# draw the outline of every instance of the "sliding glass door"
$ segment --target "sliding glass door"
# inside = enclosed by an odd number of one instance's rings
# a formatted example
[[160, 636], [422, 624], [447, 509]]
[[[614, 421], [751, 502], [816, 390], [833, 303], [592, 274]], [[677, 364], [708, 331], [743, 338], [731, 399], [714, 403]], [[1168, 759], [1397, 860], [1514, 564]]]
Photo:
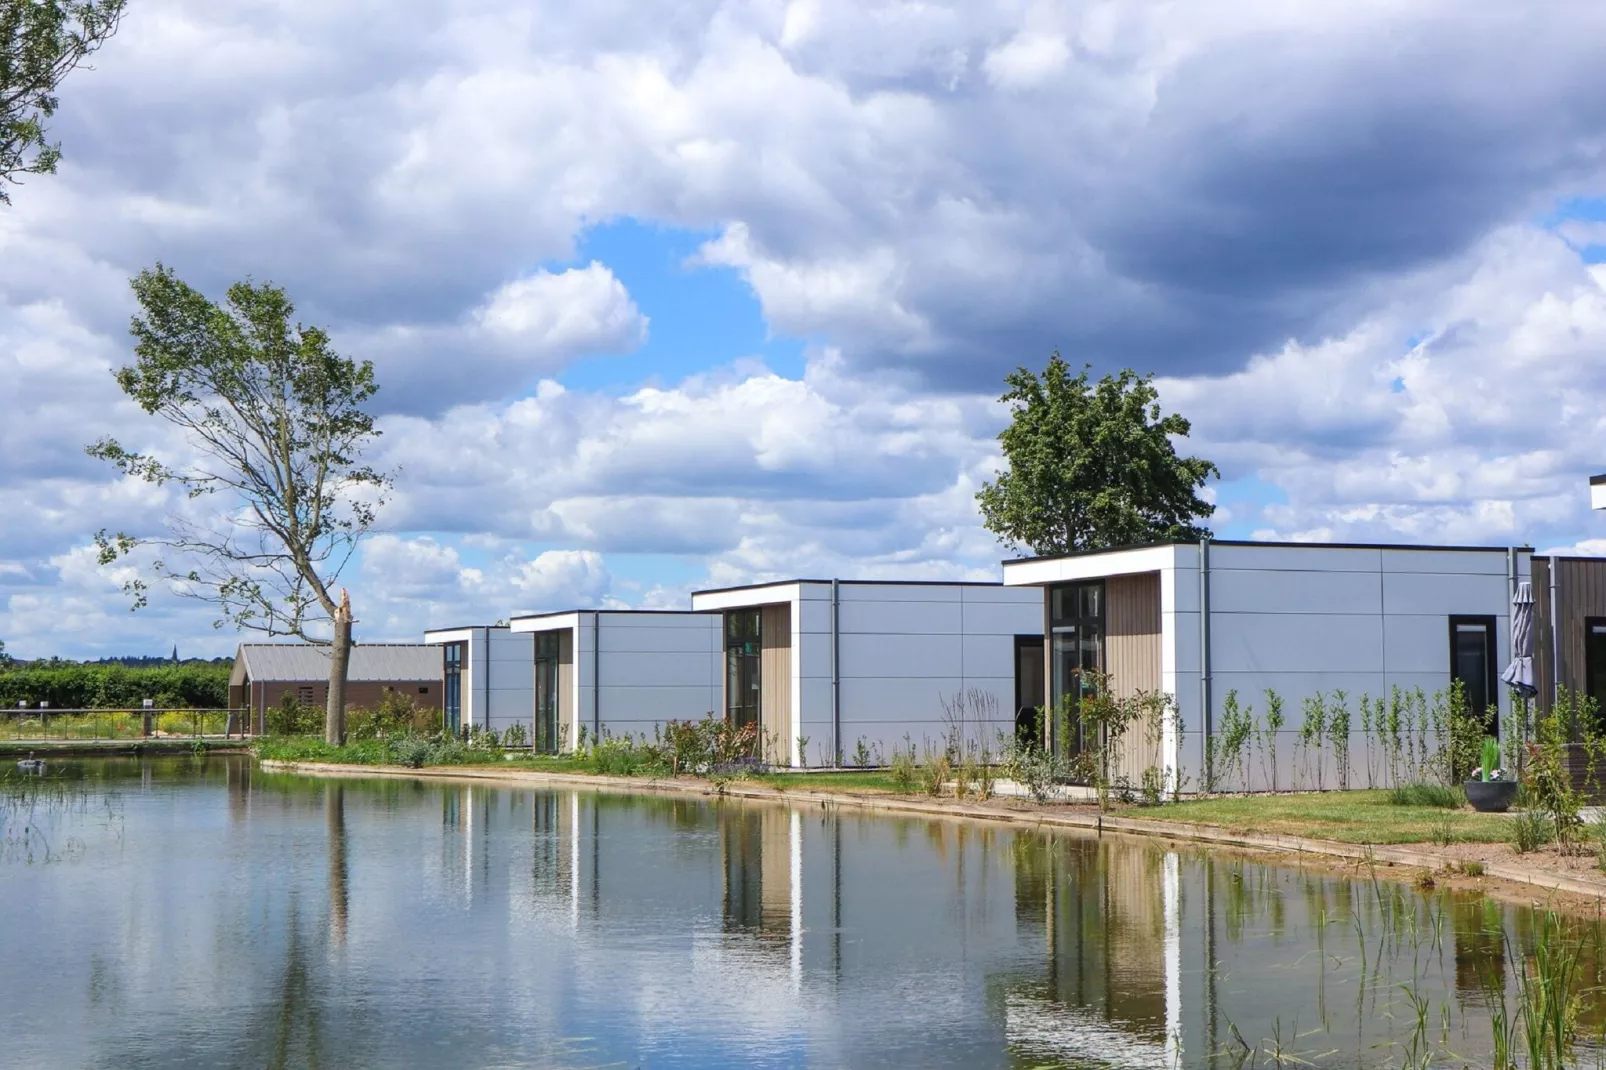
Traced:
[[1104, 630], [1104, 582], [1097, 580], [1059, 586], [1051, 589], [1050, 606], [1050, 648], [1051, 690], [1048, 722], [1049, 743], [1060, 754], [1069, 756], [1080, 752], [1083, 744], [1077, 713], [1081, 699], [1096, 682], [1096, 674], [1103, 670]]
[[737, 728], [760, 724], [762, 683], [761, 660], [761, 614], [758, 608], [728, 611], [725, 615], [725, 647], [727, 666], [726, 695], [727, 719]]
[[559, 725], [559, 634], [555, 632], [541, 632], [534, 635], [534, 722], [532, 736], [533, 749], [538, 753], [555, 754], [559, 749], [558, 729]]

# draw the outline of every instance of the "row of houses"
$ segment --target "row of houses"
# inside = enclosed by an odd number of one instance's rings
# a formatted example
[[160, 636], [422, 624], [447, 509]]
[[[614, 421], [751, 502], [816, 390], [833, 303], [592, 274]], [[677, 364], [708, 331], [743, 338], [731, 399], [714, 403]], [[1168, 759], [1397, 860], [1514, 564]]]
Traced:
[[1293, 712], [1311, 695], [1382, 698], [1399, 690], [1432, 694], [1458, 680], [1496, 734], [1509, 717], [1511, 698], [1497, 678], [1509, 659], [1511, 601], [1518, 583], [1538, 584], [1541, 682], [1545, 683], [1551, 621], [1558, 623], [1565, 685], [1592, 694], [1606, 661], [1606, 605], [1599, 561], [1556, 559], [1557, 589], [1567, 592], [1560, 614], [1550, 612], [1552, 560], [1522, 548], [1278, 544], [1223, 541], [1162, 545], [1006, 562], [999, 583], [933, 583], [802, 580], [694, 593], [689, 611], [640, 613], [591, 610], [514, 618], [507, 629], [457, 629], [429, 634], [430, 641], [456, 645], [469, 701], [458, 715], [494, 730], [533, 717], [532, 736], [558, 750], [585, 736], [649, 733], [665, 720], [720, 712], [737, 724], [757, 723], [770, 758], [798, 766], [828, 765], [858, 754], [882, 759], [899, 746], [940, 741], [954, 729], [957, 711], [967, 735], [986, 739], [1021, 729], [1056, 731], [1033, 716], [1038, 707], [1056, 708], [1095, 669], [1120, 693], [1163, 692], [1175, 697], [1180, 729], [1129, 749], [1122, 773], [1135, 784], [1150, 766], [1172, 777], [1203, 768], [1205, 744], [1231, 693], [1247, 704], [1274, 690]]
[[[1556, 683], [1590, 698], [1606, 697], [1606, 560], [1537, 555], [1528, 547], [1264, 543], [1222, 540], [1158, 545], [1007, 561], [1000, 582], [928, 582], [803, 579], [695, 592], [686, 610], [584, 609], [515, 617], [506, 625], [433, 629], [415, 646], [358, 646], [352, 661], [355, 701], [372, 688], [404, 689], [422, 704], [439, 707], [448, 729], [525, 727], [538, 750], [557, 752], [601, 736], [650, 735], [667, 721], [716, 715], [757, 728], [769, 759], [799, 767], [886, 760], [897, 747], [941, 741], [958, 727], [973, 740], [1019, 731], [1055, 734], [1034, 712], [1057, 707], [1095, 669], [1120, 693], [1163, 692], [1175, 698], [1176, 727], [1129, 750], [1125, 772], [1134, 783], [1142, 769], [1198, 772], [1229, 695], [1248, 705], [1272, 690], [1292, 712], [1313, 695], [1381, 698], [1399, 691], [1432, 694], [1458, 680], [1495, 735], [1510, 721], [1512, 697], [1498, 679], [1510, 659], [1511, 605], [1520, 583], [1533, 591], [1539, 709], [1547, 709]], [[246, 645], [234, 671], [240, 704], [261, 712], [293, 687], [307, 701], [322, 702], [320, 671], [322, 654]], [[274, 664], [283, 679], [273, 680], [257, 664]]]

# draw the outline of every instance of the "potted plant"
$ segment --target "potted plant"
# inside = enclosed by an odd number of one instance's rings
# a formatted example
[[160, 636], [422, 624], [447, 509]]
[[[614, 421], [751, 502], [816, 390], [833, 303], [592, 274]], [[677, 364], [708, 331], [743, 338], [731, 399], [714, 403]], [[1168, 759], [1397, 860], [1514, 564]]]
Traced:
[[1482, 742], [1480, 767], [1476, 778], [1466, 781], [1463, 786], [1466, 797], [1475, 810], [1482, 812], [1506, 812], [1516, 796], [1517, 784], [1515, 780], [1506, 778], [1504, 772], [1498, 767], [1499, 757], [1499, 745], [1494, 738], [1485, 736]]

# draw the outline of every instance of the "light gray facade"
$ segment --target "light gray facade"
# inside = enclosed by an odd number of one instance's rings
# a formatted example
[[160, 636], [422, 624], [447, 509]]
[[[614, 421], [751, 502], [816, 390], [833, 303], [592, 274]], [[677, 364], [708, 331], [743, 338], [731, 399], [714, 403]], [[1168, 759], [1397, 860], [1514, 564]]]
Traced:
[[[1364, 760], [1359, 700], [1379, 700], [1419, 688], [1430, 695], [1450, 687], [1456, 664], [1481, 666], [1477, 683], [1504, 724], [1510, 713], [1510, 696], [1493, 678], [1509, 659], [1510, 605], [1514, 583], [1530, 579], [1532, 551], [1527, 548], [1477, 548], [1222, 542], [1173, 544], [1004, 563], [1006, 585], [1044, 588], [1040, 611], [1052, 619], [1054, 591], [1078, 584], [1142, 577], [1154, 578], [1157, 663], [1152, 677], [1139, 681], [1112, 679], [1113, 686], [1163, 691], [1174, 697], [1182, 730], [1166, 735], [1157, 761], [1169, 774], [1197, 779], [1204, 765], [1204, 740], [1220, 722], [1229, 692], [1262, 716], [1268, 688], [1283, 699], [1286, 723], [1278, 753], [1282, 785], [1290, 782], [1303, 701], [1343, 693], [1351, 714], [1354, 763]], [[1069, 642], [1051, 620], [1046, 654], [1051, 703], [1057, 703], [1071, 672], [1063, 662]], [[1323, 783], [1335, 783], [1331, 752], [1307, 759], [1325, 763]], [[1265, 783], [1270, 773], [1250, 769], [1249, 778]]]
[[556, 663], [551, 682], [561, 750], [573, 749], [583, 728], [587, 739], [625, 736], [650, 737], [668, 720], [698, 720], [720, 710], [721, 661], [720, 622], [718, 615], [674, 611], [582, 610], [512, 618], [511, 631], [533, 645], [537, 636], [552, 636]]
[[[459, 727], [476, 727], [501, 732], [515, 724], [522, 724], [528, 730], [533, 726], [532, 643], [529, 636], [518, 634], [503, 626], [472, 626], [425, 632], [425, 642], [445, 648], [455, 645], [460, 653], [455, 690], [449, 682], [445, 714], [449, 726], [456, 720]], [[454, 662], [448, 652], [443, 665], [450, 676]], [[455, 696], [459, 705], [455, 712], [451, 707]]]
[[[1018, 642], [1041, 642], [1042, 605], [1039, 593], [987, 583], [798, 580], [693, 593], [692, 608], [724, 615], [762, 609], [765, 632], [762, 686], [766, 732], [781, 742], [781, 757], [794, 766], [833, 765], [833, 753], [850, 762], [860, 743], [885, 762], [899, 746], [939, 745], [950, 729], [949, 715], [957, 703], [965, 705], [966, 736], [997, 746], [997, 733], [1013, 731], [1016, 719]], [[730, 666], [726, 665], [724, 696], [729, 708]]]

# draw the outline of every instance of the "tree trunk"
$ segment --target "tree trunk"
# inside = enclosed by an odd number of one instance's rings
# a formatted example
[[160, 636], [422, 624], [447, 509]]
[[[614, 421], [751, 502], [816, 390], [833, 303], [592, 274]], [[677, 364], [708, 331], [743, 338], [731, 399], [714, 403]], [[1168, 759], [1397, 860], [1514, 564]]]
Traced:
[[334, 632], [331, 647], [330, 677], [327, 692], [325, 738], [327, 743], [336, 746], [344, 745], [346, 735], [345, 706], [353, 621], [348, 594], [344, 590], [333, 620]]

